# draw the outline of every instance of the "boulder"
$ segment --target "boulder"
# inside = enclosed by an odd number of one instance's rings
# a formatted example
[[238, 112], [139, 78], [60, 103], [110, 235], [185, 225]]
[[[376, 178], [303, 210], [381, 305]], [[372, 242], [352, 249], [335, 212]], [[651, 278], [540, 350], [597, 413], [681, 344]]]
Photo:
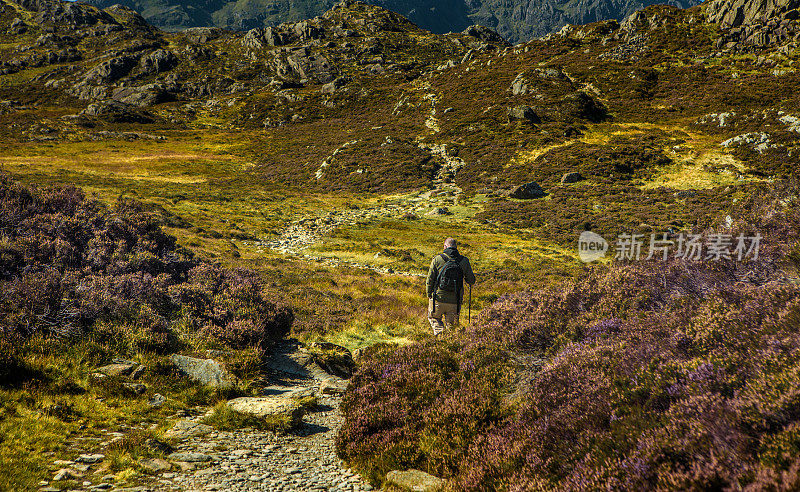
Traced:
[[90, 84], [84, 81], [81, 81], [69, 87], [68, 87], [66, 91], [77, 98], [83, 100], [105, 100], [109, 87], [100, 85], [100, 86]]
[[534, 182], [529, 182], [514, 189], [509, 196], [512, 198], [521, 199], [535, 199], [544, 197], [548, 194], [542, 189], [538, 183]]
[[526, 95], [531, 92], [530, 86], [529, 88], [530, 83], [525, 74], [519, 74], [514, 80], [508, 90], [515, 96]]
[[171, 358], [172, 363], [182, 372], [194, 381], [208, 386], [220, 388], [231, 388], [236, 382], [235, 377], [222, 367], [222, 365], [211, 359], [200, 359], [173, 354]]
[[189, 41], [196, 44], [205, 44], [221, 37], [224, 31], [222, 29], [210, 27], [193, 27], [191, 28], [185, 29], [181, 32], [186, 38]]
[[350, 77], [342, 76], [343, 77], [338, 77], [333, 81], [322, 86], [321, 91], [324, 94], [332, 94], [346, 85], [351, 81]]
[[607, 114], [607, 110], [603, 104], [583, 91], [578, 91], [567, 95], [561, 99], [560, 117], [567, 118], [571, 117], [584, 119], [593, 122], [599, 122], [606, 118]]
[[583, 180], [585, 178], [578, 172], [570, 172], [564, 174], [561, 179], [561, 184], [566, 184], [575, 183]]
[[444, 480], [419, 470], [411, 469], [412, 470], [400, 471], [397, 470], [389, 472], [386, 476], [386, 483], [403, 491], [414, 492], [437, 492], [444, 489], [445, 482]]
[[540, 123], [541, 121], [538, 115], [534, 111], [531, 107], [525, 105], [522, 105], [509, 108], [508, 113], [508, 117], [509, 121], [522, 121], [528, 123]]
[[264, 418], [276, 416], [287, 416], [292, 425], [299, 424], [304, 413], [304, 408], [298, 401], [292, 398], [277, 396], [266, 396], [264, 397], [244, 397], [238, 398], [228, 401], [228, 406], [234, 411], [259, 418]]

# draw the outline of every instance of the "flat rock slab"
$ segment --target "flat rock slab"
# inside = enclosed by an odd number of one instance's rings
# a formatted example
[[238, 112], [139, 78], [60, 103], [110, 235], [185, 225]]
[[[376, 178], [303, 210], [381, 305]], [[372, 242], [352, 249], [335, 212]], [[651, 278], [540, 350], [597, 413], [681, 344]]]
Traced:
[[82, 454], [74, 461], [81, 463], [85, 463], [92, 464], [97, 463], [101, 461], [106, 457], [102, 454]]
[[228, 401], [228, 406], [233, 410], [237, 412], [261, 418], [284, 415], [289, 417], [290, 422], [294, 425], [300, 423], [304, 412], [302, 405], [292, 398], [281, 396], [267, 396], [265, 397], [244, 397], [238, 398]]
[[412, 469], [413, 470], [399, 471], [397, 470], [389, 472], [386, 476], [386, 482], [404, 491], [419, 492], [438, 492], [444, 489], [445, 481], [439, 478], [418, 470]]
[[324, 395], [334, 395], [339, 396], [344, 394], [346, 390], [346, 383], [334, 380], [325, 380], [321, 382], [319, 388], [319, 392]]
[[126, 376], [130, 374], [137, 368], [138, 364], [130, 362], [132, 363], [115, 363], [100, 367], [96, 371], [107, 376], [116, 377]]
[[176, 367], [194, 381], [208, 386], [220, 388], [231, 388], [235, 383], [235, 377], [229, 373], [217, 362], [211, 359], [200, 359], [173, 354], [170, 359]]
[[307, 353], [296, 352], [292, 353], [278, 353], [271, 356], [267, 363], [267, 368], [277, 371], [309, 379], [322, 380], [330, 378], [330, 375], [321, 367], [314, 360], [313, 356]]
[[208, 455], [202, 453], [190, 452], [176, 452], [167, 456], [170, 460], [189, 463], [194, 463], [211, 461], [212, 457]]
[[183, 439], [191, 437], [204, 436], [210, 434], [214, 429], [210, 426], [196, 421], [182, 420], [176, 423], [173, 427], [165, 432], [165, 437], [170, 438], [176, 438]]

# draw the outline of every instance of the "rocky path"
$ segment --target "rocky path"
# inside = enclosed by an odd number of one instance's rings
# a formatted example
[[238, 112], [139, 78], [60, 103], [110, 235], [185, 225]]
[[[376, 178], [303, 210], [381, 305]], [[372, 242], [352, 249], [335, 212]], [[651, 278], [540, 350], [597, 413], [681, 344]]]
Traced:
[[346, 382], [325, 372], [308, 356], [298, 352], [277, 353], [270, 363], [269, 381], [273, 384], [262, 389], [262, 395], [289, 398], [317, 395], [318, 405], [303, 416], [301, 424], [287, 433], [278, 433], [247, 428], [234, 431], [217, 431], [201, 423], [204, 415], [198, 415], [180, 420], [168, 433], [181, 439], [170, 457], [182, 471], [162, 473], [158, 480], [158, 490], [239, 491], [368, 491], [374, 488], [349, 469], [336, 457], [334, 439], [343, 419], [338, 410]]
[[374, 489], [355, 473], [345, 468], [335, 454], [334, 437], [342, 421], [338, 408], [341, 397], [330, 395], [320, 399], [318, 409], [306, 415], [301, 427], [285, 435], [246, 429], [229, 432], [213, 431], [206, 435], [189, 438], [176, 449], [180, 453], [195, 454], [198, 461], [182, 463], [183, 471], [175, 473], [165, 473], [160, 476], [158, 489], [212, 491], [367, 491]]

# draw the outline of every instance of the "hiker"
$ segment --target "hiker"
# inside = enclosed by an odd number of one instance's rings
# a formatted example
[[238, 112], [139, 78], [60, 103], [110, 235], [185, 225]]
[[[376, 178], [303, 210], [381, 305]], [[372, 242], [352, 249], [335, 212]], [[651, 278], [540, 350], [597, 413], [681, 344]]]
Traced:
[[456, 239], [447, 238], [444, 243], [444, 251], [433, 258], [427, 277], [427, 295], [429, 300], [428, 313], [428, 318], [435, 336], [442, 333], [445, 327], [449, 330], [455, 329], [458, 325], [461, 305], [463, 301], [464, 287], [464, 281], [471, 287], [475, 282], [475, 277], [468, 259], [458, 252]]

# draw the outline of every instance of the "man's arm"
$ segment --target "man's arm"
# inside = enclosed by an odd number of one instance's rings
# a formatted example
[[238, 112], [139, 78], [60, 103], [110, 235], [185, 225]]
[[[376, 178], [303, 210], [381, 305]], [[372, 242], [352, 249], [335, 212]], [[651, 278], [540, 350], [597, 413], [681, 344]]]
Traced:
[[476, 279], [470, 264], [469, 260], [465, 257], [463, 266], [464, 274], [464, 281], [468, 284], [473, 286], [476, 281]]
[[438, 277], [438, 270], [436, 266], [436, 257], [434, 257], [429, 268], [427, 279], [427, 297], [430, 298], [434, 295], [435, 284]]

